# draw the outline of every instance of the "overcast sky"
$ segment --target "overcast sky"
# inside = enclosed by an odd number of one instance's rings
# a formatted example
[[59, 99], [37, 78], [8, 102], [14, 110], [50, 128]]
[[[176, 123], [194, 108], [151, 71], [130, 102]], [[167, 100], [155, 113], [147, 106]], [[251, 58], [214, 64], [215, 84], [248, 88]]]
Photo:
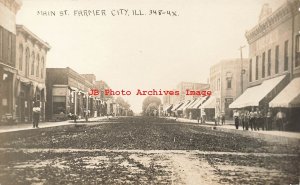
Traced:
[[[240, 57], [239, 47], [247, 44], [245, 37], [245, 31], [250, 29], [257, 24], [259, 14], [264, 3], [269, 3], [273, 10], [286, 0], [158, 0], [102, 0], [23, 0], [23, 5], [17, 16], [17, 23], [24, 25], [42, 39], [50, 44], [51, 48], [47, 57], [47, 67], [70, 67], [80, 73], [94, 73], [99, 81], [104, 79], [113, 90], [130, 90], [134, 93], [138, 89], [149, 90], [153, 89], [171, 90], [181, 81], [199, 82], [206, 83], [209, 76], [209, 67], [223, 59]], [[111, 16], [110, 11], [120, 9], [141, 10], [146, 13], [153, 9], [157, 9], [176, 11], [179, 16]], [[107, 16], [83, 17], [73, 16], [73, 10], [85, 10], [106, 10]], [[140, 111], [142, 101], [144, 97], [132, 95], [124, 98], [131, 104], [134, 111]], [[52, 11], [68, 10], [70, 16], [43, 16], [37, 15], [37, 11]], [[247, 57], [248, 47], [244, 51], [244, 56]]]

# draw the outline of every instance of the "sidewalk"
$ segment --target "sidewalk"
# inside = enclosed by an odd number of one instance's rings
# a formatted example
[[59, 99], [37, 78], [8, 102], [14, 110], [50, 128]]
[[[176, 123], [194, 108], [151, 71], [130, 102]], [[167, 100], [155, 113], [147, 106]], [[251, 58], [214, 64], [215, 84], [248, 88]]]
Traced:
[[[219, 129], [237, 130], [234, 125], [233, 121], [227, 120], [225, 121], [225, 125], [218, 125], [216, 126], [214, 122], [208, 121], [204, 124], [200, 124], [197, 120], [192, 120], [184, 118], [177, 118], [177, 122], [178, 121], [182, 122], [195, 123], [199, 124], [199, 126], [203, 126], [210, 127], [215, 126]], [[249, 130], [244, 132], [253, 132], [268, 135], [283, 137], [291, 138], [296, 139], [300, 139], [300, 133], [298, 132], [279, 131], [275, 130], [267, 131], [259, 130], [261, 131], [253, 131]], [[164, 118], [171, 119], [176, 119], [175, 117], [166, 117]], [[243, 131], [243, 128], [240, 126], [238, 130]]]
[[[36, 129], [38, 128], [33, 128], [33, 125], [29, 123], [20, 123], [22, 124], [6, 125], [1, 125], [0, 128], [0, 133], [14, 132], [16, 131], [29, 130]], [[62, 126], [70, 125], [74, 125], [76, 124], [73, 120], [65, 120], [67, 121], [53, 122], [43, 122], [39, 123], [39, 129], [44, 128]], [[105, 117], [103, 117], [89, 118], [89, 121], [96, 121], [104, 119], [107, 119], [106, 115]], [[77, 119], [77, 124], [85, 123], [85, 119], [79, 119], [78, 121]]]

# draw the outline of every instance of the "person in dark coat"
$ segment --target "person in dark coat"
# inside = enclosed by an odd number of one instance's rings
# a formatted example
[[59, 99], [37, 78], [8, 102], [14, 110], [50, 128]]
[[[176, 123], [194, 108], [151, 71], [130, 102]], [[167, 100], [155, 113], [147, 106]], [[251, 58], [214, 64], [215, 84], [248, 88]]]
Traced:
[[268, 130], [272, 130], [272, 122], [273, 124], [272, 119], [272, 112], [270, 108], [269, 107], [266, 117], [266, 129]]
[[235, 110], [233, 115], [235, 123], [235, 126], [237, 130], [239, 127], [239, 120], [240, 122], [239, 117], [240, 116], [239, 111]]
[[225, 113], [223, 112], [222, 111], [221, 120], [222, 125], [225, 125]]

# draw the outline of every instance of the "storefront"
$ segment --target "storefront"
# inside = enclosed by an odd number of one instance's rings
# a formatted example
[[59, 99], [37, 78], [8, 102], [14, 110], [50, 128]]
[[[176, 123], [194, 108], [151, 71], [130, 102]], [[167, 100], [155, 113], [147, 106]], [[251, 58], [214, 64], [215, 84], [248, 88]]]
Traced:
[[1, 76], [0, 82], [1, 80], [0, 87], [0, 120], [1, 118], [0, 122], [13, 122], [14, 118], [14, 92], [15, 75], [16, 71], [14, 68], [7, 66], [4, 64], [0, 64], [0, 78]]
[[236, 109], [248, 107], [259, 107], [268, 108], [268, 103], [286, 86], [288, 79], [287, 75], [283, 75], [274, 78], [263, 81], [260, 85], [254, 86], [249, 88], [240, 96], [232, 103], [229, 106], [229, 108]]
[[296, 131], [300, 131], [300, 113], [299, 115], [300, 109], [300, 77], [293, 79], [274, 99], [269, 103], [269, 107], [273, 109], [274, 115], [280, 109], [286, 113], [287, 117], [286, 129], [289, 130]]

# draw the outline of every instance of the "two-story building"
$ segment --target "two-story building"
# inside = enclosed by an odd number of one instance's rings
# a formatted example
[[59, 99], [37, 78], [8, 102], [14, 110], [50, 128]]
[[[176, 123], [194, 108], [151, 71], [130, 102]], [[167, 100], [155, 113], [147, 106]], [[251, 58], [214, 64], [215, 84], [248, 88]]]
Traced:
[[18, 122], [28, 122], [32, 120], [32, 107], [34, 102], [39, 102], [41, 109], [41, 120], [44, 121], [45, 119], [46, 85], [45, 86], [46, 74], [46, 69], [47, 53], [50, 49], [49, 44], [41, 39], [23, 25], [17, 25], [16, 50], [16, 66], [17, 72], [15, 84], [16, 106], [16, 117]]
[[[300, 102], [300, 87], [295, 85], [294, 80], [298, 80], [300, 73], [300, 48], [299, 44], [300, 34], [300, 4], [299, 0], [290, 0], [284, 2], [274, 13], [267, 3], [264, 5], [260, 14], [258, 24], [245, 33], [249, 46], [249, 74], [248, 78], [249, 82], [249, 88], [228, 107], [233, 108], [244, 108], [259, 107], [264, 110], [268, 109], [270, 107], [274, 108], [276, 113], [279, 107], [284, 108], [287, 114], [296, 116], [300, 122], [299, 115], [295, 112], [299, 112]], [[295, 89], [291, 91], [285, 89], [286, 88]], [[281, 91], [282, 91], [284, 95], [280, 95]]]
[[17, 70], [16, 67], [16, 15], [22, 5], [21, 0], [12, 0], [8, 1], [4, 0], [0, 0], [0, 122], [14, 121], [16, 115], [15, 98], [15, 94], [16, 92], [15, 87]]
[[69, 113], [74, 114], [80, 117], [85, 117], [85, 112], [89, 111], [92, 117], [94, 112], [90, 102], [94, 100], [94, 97], [89, 95], [90, 90], [94, 88], [94, 84], [87, 79], [82, 75], [71, 69], [72, 68], [66, 67], [68, 68], [46, 68], [46, 74], [47, 76], [46, 83], [47, 90], [46, 117], [47, 120], [54, 120], [65, 119], [65, 116], [69, 114]]
[[215, 115], [225, 114], [226, 119], [231, 119], [233, 114], [231, 109], [229, 109], [229, 105], [238, 97], [242, 94], [242, 91], [248, 87], [248, 59], [242, 59], [236, 58], [238, 59], [231, 59], [223, 60], [218, 63], [214, 65], [210, 68], [210, 88], [215, 98]]

